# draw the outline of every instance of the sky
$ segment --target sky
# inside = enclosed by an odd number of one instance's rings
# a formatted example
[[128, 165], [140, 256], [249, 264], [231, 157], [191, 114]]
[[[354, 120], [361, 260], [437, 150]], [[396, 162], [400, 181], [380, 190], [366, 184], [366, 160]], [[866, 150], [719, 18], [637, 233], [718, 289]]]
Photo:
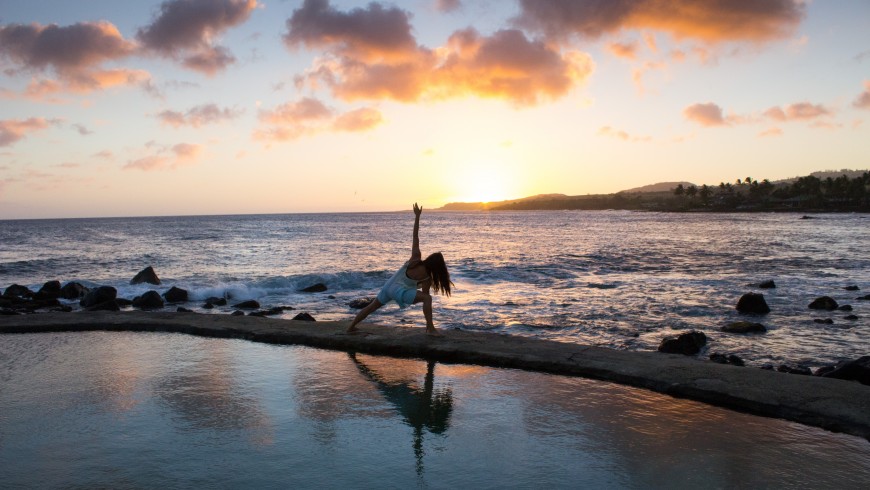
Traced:
[[870, 168], [870, 2], [859, 0], [497, 0], [411, 0], [396, 2], [325, 0], [183, 0], [120, 2], [116, 0], [0, 0], [0, 219], [74, 217], [388, 211], [409, 208], [414, 201], [429, 209], [457, 201], [494, 201], [547, 193], [578, 195], [608, 193], [659, 182], [680, 181], [712, 185], [747, 177], [776, 180], [823, 170]]

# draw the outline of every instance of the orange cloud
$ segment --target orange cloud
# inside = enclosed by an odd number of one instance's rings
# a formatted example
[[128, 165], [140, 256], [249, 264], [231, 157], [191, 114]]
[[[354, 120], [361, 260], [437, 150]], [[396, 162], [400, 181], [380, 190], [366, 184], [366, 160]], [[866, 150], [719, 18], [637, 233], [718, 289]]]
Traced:
[[852, 105], [857, 108], [866, 109], [870, 109], [870, 81], [865, 81], [864, 84], [865, 89], [855, 100]]
[[625, 131], [616, 129], [609, 126], [602, 126], [597, 132], [598, 135], [611, 137], [619, 139], [624, 141], [639, 142], [643, 142], [650, 141], [652, 137], [646, 136], [639, 137], [631, 135]]
[[184, 113], [180, 112], [167, 110], [160, 113], [157, 116], [162, 123], [170, 126], [177, 127], [188, 125], [197, 128], [204, 125], [233, 119], [241, 115], [242, 111], [227, 108], [221, 109], [215, 104], [203, 104], [205, 105], [196, 106], [188, 110]]
[[0, 147], [10, 146], [15, 143], [23, 139], [30, 133], [47, 128], [56, 121], [50, 120], [46, 120], [42, 118], [31, 118], [24, 120], [11, 119], [7, 120], [0, 120]]
[[558, 0], [520, 0], [521, 14], [513, 21], [518, 25], [555, 39], [562, 39], [575, 36], [594, 39], [606, 34], [614, 33], [624, 30], [647, 29], [669, 33], [677, 38], [693, 38], [712, 43], [731, 41], [748, 41], [757, 42], [788, 37], [805, 16], [805, 3], [798, 0], [672, 0], [667, 2], [658, 0], [631, 0], [611, 1], [583, 0], [568, 1]]
[[772, 107], [762, 114], [771, 119], [782, 122], [797, 120], [811, 120], [820, 117], [831, 115], [833, 113], [821, 104], [812, 104], [808, 102], [799, 102], [801, 103], [790, 104], [783, 109], [777, 106]]
[[285, 43], [292, 48], [302, 46], [324, 49], [325, 53], [305, 75], [297, 78], [297, 85], [310, 84], [313, 88], [328, 87], [334, 96], [346, 100], [369, 99], [392, 99], [409, 103], [424, 98], [437, 99], [470, 95], [508, 100], [517, 105], [532, 105], [542, 100], [562, 97], [588, 77], [593, 69], [591, 58], [584, 53], [573, 51], [563, 53], [556, 47], [537, 40], [530, 40], [519, 30], [511, 29], [498, 31], [491, 36], [483, 36], [473, 29], [458, 30], [450, 37], [446, 46], [433, 50], [417, 45], [411, 31], [408, 13], [395, 7], [385, 8], [375, 3], [343, 13], [330, 6], [328, 0], [306, 0], [287, 22], [288, 31], [284, 36]]
[[635, 59], [637, 56], [637, 51], [638, 47], [636, 42], [623, 43], [615, 42], [607, 45], [606, 48], [609, 52], [618, 57], [629, 59]]
[[715, 126], [719, 126], [728, 124], [723, 114], [721, 107], [714, 103], [696, 103], [684, 109], [683, 113], [686, 118], [701, 125], [706, 127]]
[[141, 28], [137, 31], [136, 38], [145, 50], [178, 61], [185, 67], [211, 76], [235, 62], [235, 58], [228, 49], [214, 44], [213, 40], [227, 30], [245, 22], [257, 5], [256, 0], [167, 0], [160, 5], [159, 12], [148, 26]]
[[[168, 148], [163, 148], [159, 149], [157, 154], [151, 155], [145, 157], [130, 161], [121, 168], [124, 170], [139, 170], [144, 171], [167, 170], [174, 170], [182, 166], [189, 165], [196, 162], [202, 150], [202, 146], [197, 144], [180, 143]], [[149, 144], [145, 147], [150, 148], [156, 145]]]
[[781, 136], [783, 133], [782, 129], [776, 127], [772, 127], [772, 128], [767, 129], [760, 132], [758, 134], [759, 137], [768, 137]]
[[267, 141], [288, 141], [329, 130], [354, 132], [371, 130], [382, 122], [381, 112], [372, 108], [363, 108], [336, 115], [335, 111], [314, 98], [303, 98], [298, 101], [283, 104], [272, 110], [261, 111], [259, 118], [261, 125], [253, 134], [254, 140]]
[[373, 128], [380, 124], [384, 120], [379, 110], [371, 108], [361, 108], [343, 114], [336, 118], [333, 124], [333, 128], [340, 131], [346, 131], [350, 132], [365, 131]]

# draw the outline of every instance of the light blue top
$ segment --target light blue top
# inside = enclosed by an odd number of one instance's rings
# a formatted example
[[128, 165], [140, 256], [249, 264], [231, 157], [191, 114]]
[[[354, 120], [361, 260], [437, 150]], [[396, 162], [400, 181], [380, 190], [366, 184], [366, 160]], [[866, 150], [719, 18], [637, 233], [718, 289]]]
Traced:
[[410, 261], [408, 261], [390, 278], [382, 288], [378, 295], [378, 299], [382, 304], [386, 304], [391, 301], [395, 301], [399, 306], [403, 308], [413, 303], [416, 296], [418, 281], [407, 276], [407, 271]]

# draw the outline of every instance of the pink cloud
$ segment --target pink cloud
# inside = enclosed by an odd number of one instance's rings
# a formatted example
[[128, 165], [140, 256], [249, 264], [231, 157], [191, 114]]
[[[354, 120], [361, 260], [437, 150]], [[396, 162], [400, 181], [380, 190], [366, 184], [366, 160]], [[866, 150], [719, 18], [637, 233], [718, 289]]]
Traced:
[[178, 127], [188, 125], [196, 128], [205, 125], [233, 119], [241, 115], [242, 111], [228, 108], [221, 109], [215, 104], [206, 104], [195, 106], [183, 113], [182, 112], [167, 110], [162, 112], [157, 115], [158, 119], [164, 124], [169, 126]]
[[145, 50], [180, 62], [187, 68], [212, 76], [235, 62], [235, 58], [230, 51], [223, 47], [215, 45], [213, 40], [225, 31], [247, 21], [251, 13], [257, 6], [256, 0], [167, 0], [161, 4], [158, 13], [150, 24], [137, 31], [136, 38]]
[[683, 113], [686, 118], [701, 125], [706, 127], [726, 125], [727, 123], [722, 111], [721, 107], [714, 103], [696, 103], [684, 109]]
[[852, 105], [857, 108], [866, 109], [870, 109], [870, 81], [865, 81], [864, 84], [865, 89], [855, 100]]
[[626, 0], [614, 1], [580, 0], [571, 1], [557, 0], [520, 0], [521, 11], [515, 22], [520, 26], [557, 39], [575, 36], [594, 39], [606, 34], [614, 33], [624, 30], [638, 30], [647, 29], [669, 33], [677, 38], [693, 38], [712, 43], [727, 41], [748, 41], [757, 42], [788, 37], [804, 17], [806, 8], [804, 2], [796, 0], [674, 0], [665, 2], [656, 0]]
[[772, 107], [764, 112], [763, 115], [773, 120], [781, 122], [799, 120], [810, 120], [825, 116], [831, 115], [832, 111], [820, 104], [812, 104], [808, 102], [798, 102], [800, 103], [790, 104], [783, 109], [777, 106]]
[[448, 13], [453, 12], [459, 10], [462, 6], [462, 2], [459, 0], [436, 0], [435, 5], [436, 10], [442, 13]]
[[623, 43], [616, 42], [607, 44], [606, 48], [610, 53], [620, 58], [633, 59], [637, 58], [637, 51], [638, 47], [636, 42]]
[[648, 136], [633, 136], [623, 130], [616, 129], [609, 126], [602, 126], [597, 132], [598, 135], [610, 137], [622, 140], [622, 141], [639, 142], [644, 142], [651, 141], [652, 138]]
[[[202, 150], [202, 146], [197, 144], [180, 143], [168, 148], [164, 147], [157, 149], [156, 154], [149, 155], [138, 159], [128, 161], [122, 168], [124, 170], [139, 170], [143, 171], [168, 170], [174, 170], [183, 166], [192, 164], [197, 161]], [[150, 149], [156, 147], [156, 145], [148, 144], [145, 146]]]
[[383, 119], [382, 115], [378, 110], [371, 108], [361, 108], [343, 114], [336, 118], [333, 124], [335, 130], [352, 132], [365, 131], [372, 129], [382, 123]]
[[783, 133], [782, 129], [777, 127], [773, 127], [759, 132], [758, 135], [760, 137], [770, 137], [781, 136]]
[[0, 120], [0, 147], [10, 146], [15, 143], [23, 139], [29, 134], [33, 132], [48, 128], [52, 124], [57, 121], [48, 120], [41, 118], [31, 118], [23, 120], [15, 119]]
[[373, 108], [363, 108], [336, 115], [336, 111], [328, 107], [318, 100], [313, 98], [304, 98], [294, 102], [283, 104], [272, 110], [261, 111], [259, 116], [260, 122], [260, 127], [256, 129], [253, 135], [254, 139], [262, 141], [288, 141], [327, 131], [338, 131], [357, 132], [371, 130], [380, 124], [383, 119], [381, 113]]

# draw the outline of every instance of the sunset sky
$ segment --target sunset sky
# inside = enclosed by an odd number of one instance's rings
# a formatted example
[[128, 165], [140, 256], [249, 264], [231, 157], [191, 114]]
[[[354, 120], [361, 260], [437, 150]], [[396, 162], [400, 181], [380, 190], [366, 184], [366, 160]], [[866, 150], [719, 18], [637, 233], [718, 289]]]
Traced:
[[331, 0], [169, 0], [164, 2], [103, 0], [0, 0], [0, 218], [174, 215], [399, 210], [416, 201], [431, 209], [453, 201], [492, 201], [546, 193], [582, 194], [609, 193], [665, 180], [713, 184], [745, 177], [776, 180], [825, 169], [870, 169], [870, 1], [717, 0], [413, 0], [387, 3]]

